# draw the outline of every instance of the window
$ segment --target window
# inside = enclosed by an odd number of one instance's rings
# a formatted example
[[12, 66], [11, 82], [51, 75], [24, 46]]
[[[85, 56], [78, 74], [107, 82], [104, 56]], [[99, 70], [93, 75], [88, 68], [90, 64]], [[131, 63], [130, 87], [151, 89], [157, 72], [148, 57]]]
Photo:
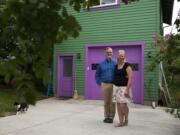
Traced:
[[63, 63], [64, 61], [63, 66], [63, 76], [66, 77], [71, 77], [72, 75], [72, 59], [64, 59]]
[[116, 0], [100, 0], [101, 2], [101, 4], [109, 4], [116, 3]]
[[117, 5], [119, 1], [120, 0], [97, 0], [93, 3], [91, 3], [91, 8], [100, 7], [109, 6], [113, 5]]

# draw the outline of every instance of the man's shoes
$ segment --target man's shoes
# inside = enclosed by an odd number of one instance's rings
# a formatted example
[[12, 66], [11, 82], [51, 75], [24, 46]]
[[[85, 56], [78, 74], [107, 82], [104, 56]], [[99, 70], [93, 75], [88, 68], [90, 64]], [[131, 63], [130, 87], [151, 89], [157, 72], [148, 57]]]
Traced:
[[106, 118], [102, 121], [105, 123], [108, 123], [108, 119], [110, 118]]
[[112, 118], [108, 118], [108, 123], [113, 123], [113, 119]]
[[113, 123], [113, 119], [111, 118], [106, 118], [102, 121], [105, 123]]

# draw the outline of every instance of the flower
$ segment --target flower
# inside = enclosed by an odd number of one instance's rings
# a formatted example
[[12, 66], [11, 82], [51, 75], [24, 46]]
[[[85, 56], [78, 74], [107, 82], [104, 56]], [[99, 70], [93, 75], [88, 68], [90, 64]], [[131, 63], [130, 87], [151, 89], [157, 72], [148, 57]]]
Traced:
[[125, 2], [123, 3], [128, 4], [128, 0], [122, 0], [122, 2]]
[[165, 47], [161, 46], [160, 48], [160, 52], [162, 55], [165, 51]]
[[166, 34], [164, 37], [164, 39], [165, 41], [171, 39], [173, 35], [171, 34]]

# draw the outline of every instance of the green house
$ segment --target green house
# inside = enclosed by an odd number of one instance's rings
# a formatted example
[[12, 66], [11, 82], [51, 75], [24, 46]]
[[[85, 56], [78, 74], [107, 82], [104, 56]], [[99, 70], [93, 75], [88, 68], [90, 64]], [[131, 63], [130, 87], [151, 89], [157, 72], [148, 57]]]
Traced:
[[114, 53], [112, 58], [116, 59], [116, 52], [120, 49], [126, 50], [126, 58], [129, 63], [131, 63], [133, 71], [133, 86], [132, 84], [133, 98], [134, 102], [140, 104], [146, 104], [152, 101], [159, 101], [159, 88], [158, 84], [161, 80], [161, 75], [158, 67], [152, 72], [147, 72], [146, 69], [152, 60], [151, 56], [158, 49], [154, 47], [154, 37], [157, 33], [163, 35], [163, 23], [171, 24], [173, 6], [174, 0], [142, 0], [126, 5], [118, 0], [100, 0], [100, 3], [90, 8], [90, 10], [83, 9], [78, 13], [69, 7], [68, 11], [74, 15], [81, 25], [82, 29], [78, 38], [70, 38], [62, 43], [56, 43], [54, 50], [53, 89], [57, 97], [73, 97], [75, 91], [76, 92], [86, 99], [102, 99], [100, 87], [95, 82], [95, 73], [98, 63], [104, 59], [104, 52], [106, 47], [112, 47]]

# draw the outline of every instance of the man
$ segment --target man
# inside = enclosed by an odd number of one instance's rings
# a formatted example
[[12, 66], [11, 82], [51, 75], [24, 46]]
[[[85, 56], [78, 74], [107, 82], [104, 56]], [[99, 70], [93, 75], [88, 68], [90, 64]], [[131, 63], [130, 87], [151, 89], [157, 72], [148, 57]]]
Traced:
[[116, 104], [112, 103], [112, 100], [113, 86], [112, 82], [114, 78], [114, 71], [116, 62], [112, 60], [112, 56], [113, 52], [112, 48], [108, 47], [106, 49], [105, 60], [100, 63], [97, 68], [95, 76], [96, 82], [99, 86], [101, 86], [102, 91], [104, 98], [104, 117], [105, 115], [104, 123], [113, 123], [113, 121], [115, 114], [115, 105]]

